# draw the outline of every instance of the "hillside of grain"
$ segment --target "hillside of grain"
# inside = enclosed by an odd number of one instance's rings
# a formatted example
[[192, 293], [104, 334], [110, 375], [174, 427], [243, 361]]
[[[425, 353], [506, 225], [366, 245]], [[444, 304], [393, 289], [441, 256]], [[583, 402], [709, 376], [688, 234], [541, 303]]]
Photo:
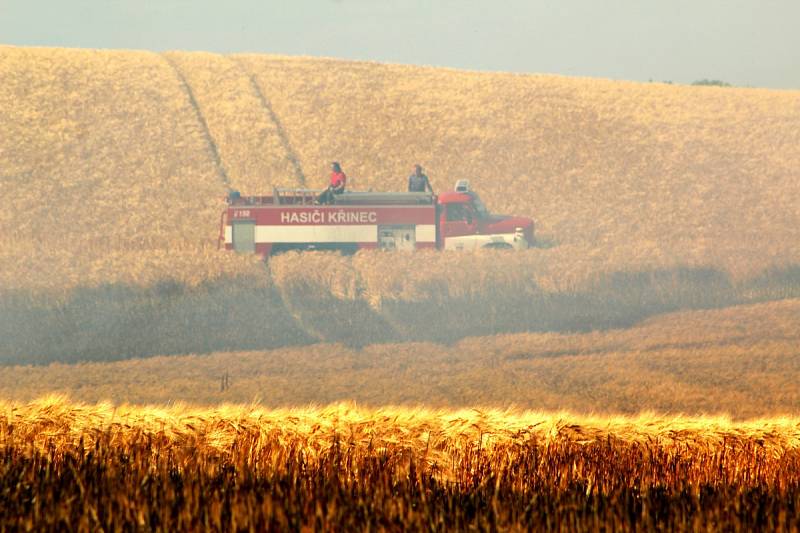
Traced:
[[14, 201], [0, 216], [3, 240], [19, 249], [34, 241], [43, 249], [73, 249], [85, 243], [74, 262], [82, 263], [113, 250], [150, 247], [173, 248], [214, 244], [226, 182], [248, 194], [269, 191], [271, 184], [322, 186], [329, 159], [341, 159], [356, 188], [400, 189], [413, 161], [424, 164], [437, 190], [447, 189], [457, 178], [469, 178], [493, 210], [534, 216], [544, 237], [558, 245], [546, 254], [560, 263], [598, 260], [614, 268], [634, 268], [642, 264], [705, 264], [750, 272], [765, 265], [797, 260], [800, 208], [794, 200], [800, 190], [800, 96], [797, 92], [634, 83], [542, 75], [463, 72], [443, 69], [264, 55], [223, 56], [204, 53], [106, 51], [1, 47], [0, 165], [5, 194]]
[[[74, 360], [260, 348], [313, 340], [354, 345], [403, 340], [456, 340], [470, 334], [622, 327], [652, 315], [684, 308], [706, 308], [798, 296], [800, 227], [800, 92], [751, 89], [671, 86], [544, 75], [514, 75], [270, 55], [78, 50], [0, 46], [0, 186], [7, 203], [0, 216], [0, 361]], [[272, 261], [267, 270], [257, 260], [216, 250], [223, 194], [231, 187], [248, 194], [268, 193], [273, 185], [322, 187], [329, 160], [341, 160], [354, 188], [401, 189], [413, 162], [424, 164], [437, 191], [449, 188], [456, 179], [469, 178], [492, 210], [534, 217], [541, 247], [519, 254], [387, 256], [371, 252], [350, 258], [289, 256]], [[349, 319], [344, 328], [324, 319], [332, 311]]]
[[531, 409], [566, 410], [580, 413], [635, 414], [646, 410], [688, 414], [723, 413], [739, 418], [796, 413], [800, 406], [800, 391], [795, 385], [800, 378], [800, 299], [715, 310], [674, 313], [656, 317], [632, 328], [580, 334], [529, 333], [468, 338], [449, 346], [423, 342], [371, 345], [357, 351], [336, 343], [274, 350], [161, 357], [114, 362], [5, 367], [0, 375], [0, 397], [25, 402], [55, 391], [76, 400], [126, 402], [142, 404], [182, 402], [211, 405], [223, 402], [247, 403], [255, 400], [268, 408], [350, 401], [372, 406], [395, 405], [464, 408], [475, 406], [514, 406]]

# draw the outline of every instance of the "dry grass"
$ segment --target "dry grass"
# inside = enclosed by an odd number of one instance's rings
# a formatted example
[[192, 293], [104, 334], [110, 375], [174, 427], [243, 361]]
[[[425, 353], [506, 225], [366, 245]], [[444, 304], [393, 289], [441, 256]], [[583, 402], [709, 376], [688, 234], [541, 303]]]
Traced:
[[14, 246], [0, 249], [0, 262], [15, 265], [16, 269], [0, 269], [0, 285], [5, 291], [26, 292], [38, 301], [67, 300], [73, 295], [73, 290], [114, 285], [151, 287], [160, 283], [178, 283], [190, 289], [200, 285], [238, 276], [247, 276], [250, 281], [259, 280], [253, 288], [269, 285], [270, 281], [260, 258], [219, 252], [216, 245], [185, 244], [169, 247], [110, 249], [89, 258], [76, 257], [75, 249], [54, 248], [45, 254], [37, 244], [18, 242]]
[[578, 417], [571, 414], [471, 409], [452, 411], [398, 408], [366, 409], [347, 404], [278, 410], [226, 405], [211, 409], [72, 404], [54, 396], [28, 404], [0, 403], [0, 482], [8, 511], [3, 525], [19, 528], [119, 529], [124, 526], [161, 530], [301, 529], [493, 529], [569, 531], [591, 529], [635, 530], [648, 529], [693, 530], [710, 528], [796, 530], [796, 501], [800, 479], [800, 422], [795, 418], [767, 418], [734, 423], [725, 418], [660, 417], [647, 414], [636, 417]]
[[[552, 250], [532, 250], [514, 253], [484, 250], [468, 254], [421, 251], [411, 254], [397, 254], [363, 251], [351, 256], [329, 253], [306, 254], [295, 252], [282, 254], [270, 259], [269, 267], [276, 284], [287, 288], [311, 287], [319, 294], [330, 294], [342, 300], [366, 299], [377, 310], [384, 301], [419, 302], [429, 300], [445, 301], [457, 298], [480, 297], [490, 298], [501, 291], [534, 297], [547, 293], [571, 293], [591, 291], [607, 277], [619, 272], [604, 259], [596, 257], [576, 260], [569, 271], [557, 270], [558, 265], [552, 261]], [[676, 278], [684, 265], [641, 261], [638, 266], [645, 275], [641, 285], [657, 283], [657, 277], [672, 269]]]
[[299, 186], [298, 177], [282, 142], [279, 128], [260, 94], [247, 73], [235, 59], [208, 53], [185, 53], [169, 52], [164, 55], [173, 62], [189, 85], [217, 149], [231, 186], [249, 195], [271, 195], [273, 186]]
[[224, 189], [186, 94], [168, 63], [153, 53], [1, 47], [0, 52], [0, 122], [3, 128], [0, 144], [0, 180], [6, 205], [0, 214], [0, 278], [5, 289], [51, 288], [62, 290], [78, 286], [120, 281], [145, 284], [164, 274], [167, 255], [176, 254], [170, 277], [191, 282], [233, 268], [236, 260], [219, 257], [208, 250], [215, 245]]
[[[186, 97], [167, 62], [155, 54], [140, 52], [85, 51], [2, 47], [4, 81], [0, 96], [4, 131], [0, 151], [7, 196], [14, 200], [3, 212], [3, 238], [39, 242], [43, 249], [68, 247], [76, 239], [80, 245], [91, 243], [86, 259], [112, 249], [166, 247], [171, 239], [213, 242], [224, 193]], [[204, 238], [192, 239], [199, 232]]]

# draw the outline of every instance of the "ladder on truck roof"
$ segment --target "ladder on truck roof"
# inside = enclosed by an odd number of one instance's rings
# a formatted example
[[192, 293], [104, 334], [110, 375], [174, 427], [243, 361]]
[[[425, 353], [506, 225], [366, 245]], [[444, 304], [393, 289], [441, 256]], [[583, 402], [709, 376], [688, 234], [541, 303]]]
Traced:
[[[435, 195], [425, 192], [380, 192], [358, 191], [346, 191], [342, 194], [334, 195], [333, 205], [431, 205], [435, 203]], [[314, 205], [322, 190], [317, 189], [295, 188], [283, 188], [273, 187], [273, 200], [275, 204], [283, 205], [287, 204], [300, 205]]]
[[300, 188], [289, 188], [273, 187], [273, 200], [275, 204], [288, 204], [313, 205], [323, 190]]

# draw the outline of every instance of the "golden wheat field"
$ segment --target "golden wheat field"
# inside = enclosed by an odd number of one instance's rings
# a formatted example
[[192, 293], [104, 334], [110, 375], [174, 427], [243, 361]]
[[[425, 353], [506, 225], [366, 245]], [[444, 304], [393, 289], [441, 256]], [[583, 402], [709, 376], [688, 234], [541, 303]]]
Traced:
[[[785, 503], [798, 499], [800, 424], [796, 418], [767, 418], [734, 423], [724, 418], [640, 417], [593, 417], [503, 410], [366, 409], [343, 404], [319, 408], [273, 410], [229, 405], [208, 409], [140, 407], [67, 403], [63, 398], [51, 397], [27, 404], [0, 403], [0, 482], [10, 515], [2, 523], [9, 528], [115, 529], [124, 526], [152, 530], [376, 529], [398, 531], [403, 529], [618, 530], [664, 529], [707, 530], [718, 528], [797, 530], [797, 507]], [[29, 500], [31, 486], [36, 486], [36, 498]]]

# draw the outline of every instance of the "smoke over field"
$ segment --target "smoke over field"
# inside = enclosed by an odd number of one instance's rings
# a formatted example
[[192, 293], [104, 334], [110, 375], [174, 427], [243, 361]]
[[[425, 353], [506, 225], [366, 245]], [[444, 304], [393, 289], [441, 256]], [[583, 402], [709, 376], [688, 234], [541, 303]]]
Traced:
[[[277, 346], [323, 340], [359, 345], [398, 340], [452, 341], [470, 334], [621, 327], [666, 310], [716, 307], [797, 295], [800, 161], [800, 101], [795, 93], [748, 89], [683, 87], [533, 75], [496, 74], [276, 56], [128, 52], [2, 47], [0, 168], [4, 197], [11, 200], [0, 216], [0, 275], [5, 333], [0, 351], [5, 362], [94, 359]], [[413, 163], [423, 162], [437, 191], [449, 188], [456, 179], [468, 178], [492, 210], [534, 217], [540, 247], [523, 254], [489, 254], [458, 258], [441, 255], [279, 258], [265, 270], [256, 260], [215, 251], [223, 195], [229, 186], [250, 194], [265, 193], [274, 185], [320, 187], [330, 159], [341, 159], [355, 189], [398, 190]]]
[[[240, 350], [256, 350], [319, 342], [339, 342], [355, 349], [376, 343], [411, 341], [457, 342], [461, 338], [504, 333], [590, 330], [629, 327], [649, 317], [685, 309], [710, 309], [796, 297], [799, 290], [797, 269], [776, 270], [737, 282], [723, 273], [707, 268], [682, 268], [603, 273], [601, 265], [583, 281], [560, 287], [557, 273], [548, 275], [547, 257], [539, 249], [519, 254], [491, 251], [473, 254], [418, 252], [410, 256], [367, 251], [350, 257], [331, 253], [291, 253], [271, 258], [268, 264], [210, 251], [205, 255], [177, 250], [143, 258], [134, 252], [109, 254], [102, 259], [106, 264], [93, 264], [93, 275], [108, 282], [68, 288], [63, 280], [53, 277], [41, 280], [65, 285], [50, 289], [4, 289], [0, 301], [0, 353], [5, 364], [120, 360], [132, 357]], [[35, 259], [36, 268], [50, 267], [59, 271], [66, 252], [57, 257]], [[205, 260], [195, 269], [194, 260]], [[132, 281], [140, 276], [146, 283]]]
[[115, 403], [160, 404], [174, 402], [213, 405], [223, 402], [244, 403], [255, 401], [270, 408], [352, 401], [371, 406], [395, 405], [457, 408], [468, 406], [516, 406], [522, 408], [633, 415], [643, 411], [700, 414], [718, 413], [742, 419], [795, 413], [800, 406], [800, 361], [796, 356], [800, 340], [800, 302], [792, 300], [706, 311], [680, 312], [656, 316], [632, 328], [569, 334], [549, 333], [523, 333], [466, 338], [451, 345], [417, 342], [400, 342], [355, 348], [329, 343], [273, 349], [215, 353], [206, 355], [176, 355], [108, 362], [7, 367], [0, 375], [0, 397], [28, 402], [54, 391], [84, 402], [111, 401]]

